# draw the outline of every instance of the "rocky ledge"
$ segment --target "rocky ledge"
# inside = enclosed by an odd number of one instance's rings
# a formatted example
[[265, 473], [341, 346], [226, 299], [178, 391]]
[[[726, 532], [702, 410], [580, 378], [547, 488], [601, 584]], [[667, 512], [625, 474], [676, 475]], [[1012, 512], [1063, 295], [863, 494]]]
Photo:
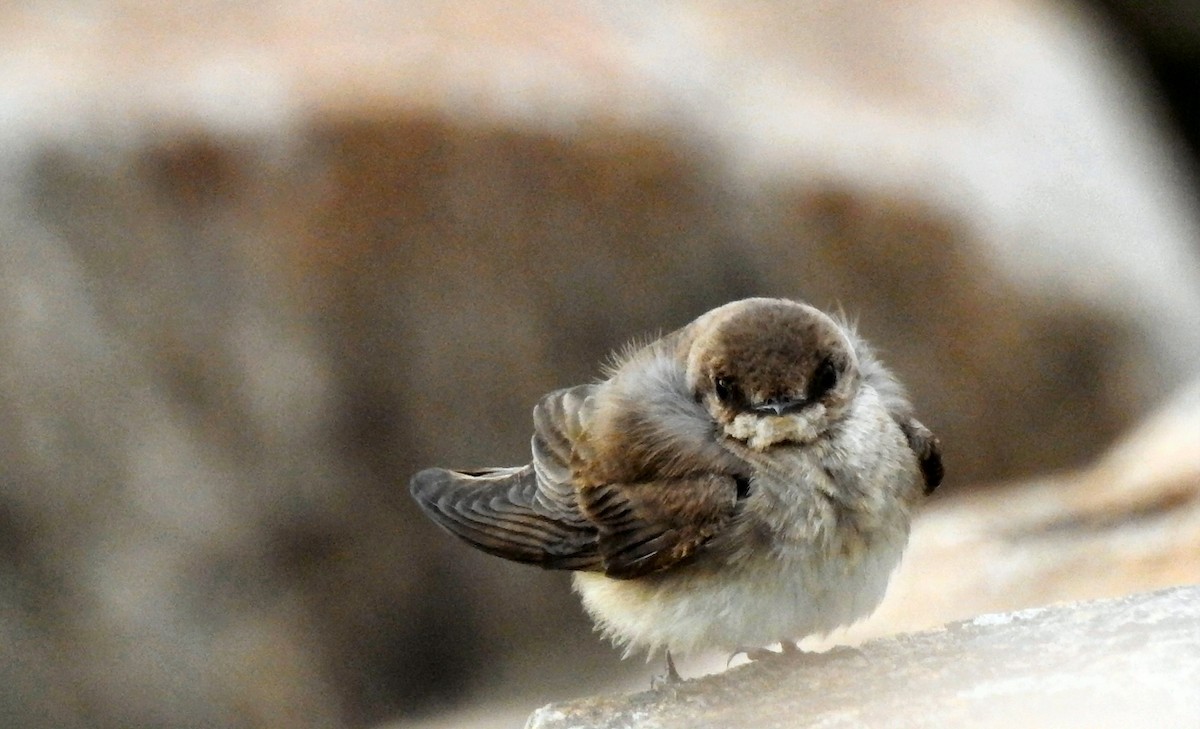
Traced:
[[559, 729], [797, 727], [1188, 727], [1200, 726], [1200, 585], [1124, 597], [985, 615], [932, 631], [901, 635], [820, 654], [781, 655], [663, 689], [632, 694], [599, 696], [543, 706], [530, 717], [526, 729]]

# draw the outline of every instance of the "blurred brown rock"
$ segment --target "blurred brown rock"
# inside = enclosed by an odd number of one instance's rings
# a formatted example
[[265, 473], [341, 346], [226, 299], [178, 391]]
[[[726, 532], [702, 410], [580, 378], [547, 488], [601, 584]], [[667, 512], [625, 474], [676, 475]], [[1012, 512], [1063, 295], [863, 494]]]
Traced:
[[1, 662], [0, 713], [22, 726], [336, 726], [443, 706], [482, 686], [543, 685], [543, 699], [617, 659], [591, 635], [563, 579], [472, 555], [419, 519], [403, 493], [407, 476], [419, 466], [517, 463], [526, 457], [530, 406], [544, 390], [594, 377], [599, 359], [626, 339], [679, 325], [706, 308], [746, 294], [792, 295], [846, 308], [898, 369], [947, 446], [948, 488], [1080, 464], [1198, 369], [1200, 276], [1185, 182], [1129, 75], [1108, 61], [1104, 33], [1057, 4], [824, 2], [667, 4], [630, 8], [588, 3], [378, 2], [18, 5], [0, 10], [0, 490], [0, 633], [27, 648]]

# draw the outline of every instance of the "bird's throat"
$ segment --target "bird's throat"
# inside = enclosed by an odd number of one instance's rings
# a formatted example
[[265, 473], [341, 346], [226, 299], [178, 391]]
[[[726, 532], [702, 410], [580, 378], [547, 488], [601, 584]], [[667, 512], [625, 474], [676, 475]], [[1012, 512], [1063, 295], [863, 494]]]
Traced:
[[814, 441], [820, 432], [811, 413], [775, 415], [762, 415], [751, 413], [741, 413], [723, 429], [726, 435], [744, 443], [750, 448], [761, 452], [782, 443], [804, 444]]

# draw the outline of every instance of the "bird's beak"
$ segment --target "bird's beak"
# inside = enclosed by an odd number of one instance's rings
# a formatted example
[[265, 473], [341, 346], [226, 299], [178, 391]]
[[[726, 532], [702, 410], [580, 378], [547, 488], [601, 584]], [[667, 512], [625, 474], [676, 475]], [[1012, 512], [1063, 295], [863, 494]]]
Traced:
[[760, 415], [768, 415], [772, 414], [779, 416], [801, 409], [806, 404], [806, 400], [802, 399], [776, 398], [772, 398], [751, 407], [751, 411]]

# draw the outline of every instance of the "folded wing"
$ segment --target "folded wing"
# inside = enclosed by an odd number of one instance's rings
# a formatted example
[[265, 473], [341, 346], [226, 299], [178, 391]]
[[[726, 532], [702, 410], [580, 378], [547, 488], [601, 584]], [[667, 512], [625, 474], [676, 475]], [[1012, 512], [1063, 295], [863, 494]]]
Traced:
[[413, 477], [409, 487], [414, 499], [438, 525], [482, 551], [507, 559], [554, 569], [589, 570], [599, 568], [596, 527], [566, 511], [545, 507], [546, 495], [542, 494], [534, 467], [530, 465], [520, 468], [498, 469], [473, 472], [461, 472], [442, 469], [427, 469]]
[[582, 482], [577, 473], [590, 456], [587, 427], [596, 384], [551, 392], [534, 409], [533, 461], [527, 466], [468, 472], [434, 469], [419, 472], [409, 486], [418, 504], [439, 525], [479, 549], [510, 560], [556, 569], [599, 571], [616, 578], [632, 578], [664, 570], [692, 557], [733, 516], [741, 490], [732, 475], [699, 469], [695, 474], [629, 484], [598, 484]]

